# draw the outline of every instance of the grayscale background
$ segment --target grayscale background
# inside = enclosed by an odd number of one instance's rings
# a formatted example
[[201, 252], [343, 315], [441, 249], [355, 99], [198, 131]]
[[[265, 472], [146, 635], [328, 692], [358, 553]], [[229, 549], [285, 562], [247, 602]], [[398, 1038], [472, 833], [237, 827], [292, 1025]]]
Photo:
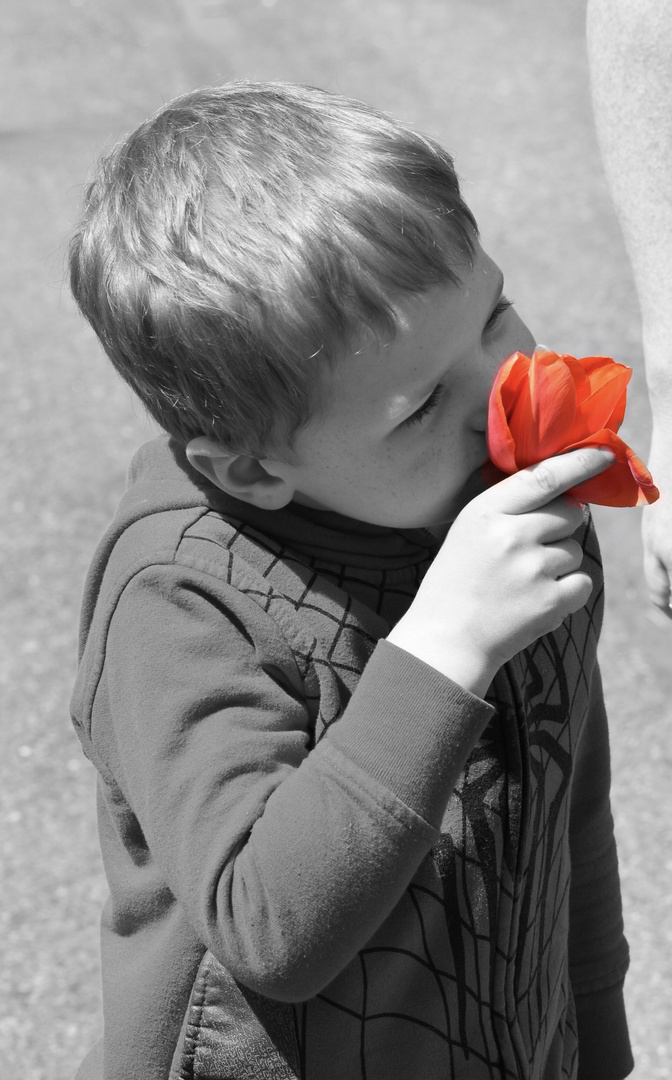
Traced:
[[[0, 799], [0, 1056], [2, 1075], [23, 1080], [67, 1080], [101, 1027], [97, 923], [106, 892], [96, 840], [93, 769], [82, 756], [68, 718], [81, 588], [89, 557], [122, 492], [129, 457], [152, 430], [76, 313], [64, 283], [64, 254], [88, 168], [98, 151], [172, 97], [197, 85], [237, 78], [305, 81], [365, 99], [441, 139], [453, 153], [487, 247], [506, 272], [507, 292], [541, 342], [561, 352], [608, 354], [635, 368], [624, 436], [645, 457], [650, 428], [631, 275], [604, 181], [592, 125], [584, 37], [584, 0], [161, 0], [0, 0], [0, 403], [1, 708]], [[605, 559], [608, 599], [601, 654], [612, 727], [613, 795], [632, 960], [627, 996], [638, 1080], [669, 1078], [672, 1047], [672, 807], [671, 799], [672, 627], [647, 604], [640, 565], [639, 510], [598, 510], [596, 514]]]

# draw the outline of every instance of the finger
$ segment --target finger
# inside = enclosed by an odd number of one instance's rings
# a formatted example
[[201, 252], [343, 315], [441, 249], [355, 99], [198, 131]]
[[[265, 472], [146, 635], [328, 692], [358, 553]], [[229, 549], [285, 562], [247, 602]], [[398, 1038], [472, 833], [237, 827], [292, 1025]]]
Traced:
[[580, 544], [571, 538], [556, 543], [545, 545], [545, 571], [548, 576], [558, 579], [579, 570], [583, 562], [584, 553]]
[[530, 513], [530, 517], [535, 519], [536, 527], [535, 535], [540, 543], [546, 544], [565, 539], [575, 533], [584, 523], [584, 510], [581, 504], [574, 500], [561, 495], [541, 509]]
[[592, 447], [583, 447], [570, 452], [552, 457], [508, 477], [487, 492], [494, 500], [496, 508], [505, 513], [516, 514], [526, 513], [546, 506], [567, 490], [604, 471], [613, 464], [615, 457], [611, 451]]
[[586, 604], [593, 590], [593, 581], [589, 574], [581, 571], [577, 571], [558, 578], [554, 585], [557, 590], [557, 608], [567, 616], [573, 614]]

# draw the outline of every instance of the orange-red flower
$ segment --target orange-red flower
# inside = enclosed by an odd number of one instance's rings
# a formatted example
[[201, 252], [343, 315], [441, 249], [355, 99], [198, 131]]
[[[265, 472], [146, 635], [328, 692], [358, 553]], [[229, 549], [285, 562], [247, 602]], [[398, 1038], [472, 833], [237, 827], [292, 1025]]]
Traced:
[[499, 470], [509, 475], [551, 456], [584, 446], [606, 446], [616, 454], [616, 462], [603, 473], [572, 489], [571, 494], [583, 501], [612, 506], [631, 506], [653, 502], [660, 496], [648, 470], [627, 444], [616, 434], [624, 417], [627, 388], [632, 373], [631, 369], [606, 357], [577, 358], [537, 348], [531, 358], [518, 352], [507, 359], [498, 372], [489, 400], [488, 429], [488, 447], [491, 460]]

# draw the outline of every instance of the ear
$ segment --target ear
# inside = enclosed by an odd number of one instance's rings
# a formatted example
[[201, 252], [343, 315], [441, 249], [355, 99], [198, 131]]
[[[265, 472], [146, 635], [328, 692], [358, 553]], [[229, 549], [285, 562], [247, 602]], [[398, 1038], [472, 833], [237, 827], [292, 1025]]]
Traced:
[[289, 470], [280, 463], [269, 459], [261, 459], [231, 451], [205, 436], [200, 436], [188, 442], [185, 453], [191, 465], [217, 487], [238, 499], [267, 510], [279, 509], [287, 505], [294, 497], [294, 486], [286, 475], [281, 475]]

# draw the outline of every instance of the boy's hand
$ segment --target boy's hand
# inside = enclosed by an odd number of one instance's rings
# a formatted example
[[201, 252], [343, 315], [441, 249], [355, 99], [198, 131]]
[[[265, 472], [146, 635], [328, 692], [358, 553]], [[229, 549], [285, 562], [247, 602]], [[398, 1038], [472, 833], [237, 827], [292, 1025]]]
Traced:
[[572, 536], [583, 520], [582, 506], [562, 492], [607, 469], [615, 457], [608, 451], [585, 447], [547, 460], [508, 477], [471, 501], [455, 519], [409, 610], [387, 638], [474, 693], [483, 696], [498, 669], [516, 653], [560, 625], [564, 618], [586, 604], [593, 586], [589, 574], [580, 571], [584, 552]]

